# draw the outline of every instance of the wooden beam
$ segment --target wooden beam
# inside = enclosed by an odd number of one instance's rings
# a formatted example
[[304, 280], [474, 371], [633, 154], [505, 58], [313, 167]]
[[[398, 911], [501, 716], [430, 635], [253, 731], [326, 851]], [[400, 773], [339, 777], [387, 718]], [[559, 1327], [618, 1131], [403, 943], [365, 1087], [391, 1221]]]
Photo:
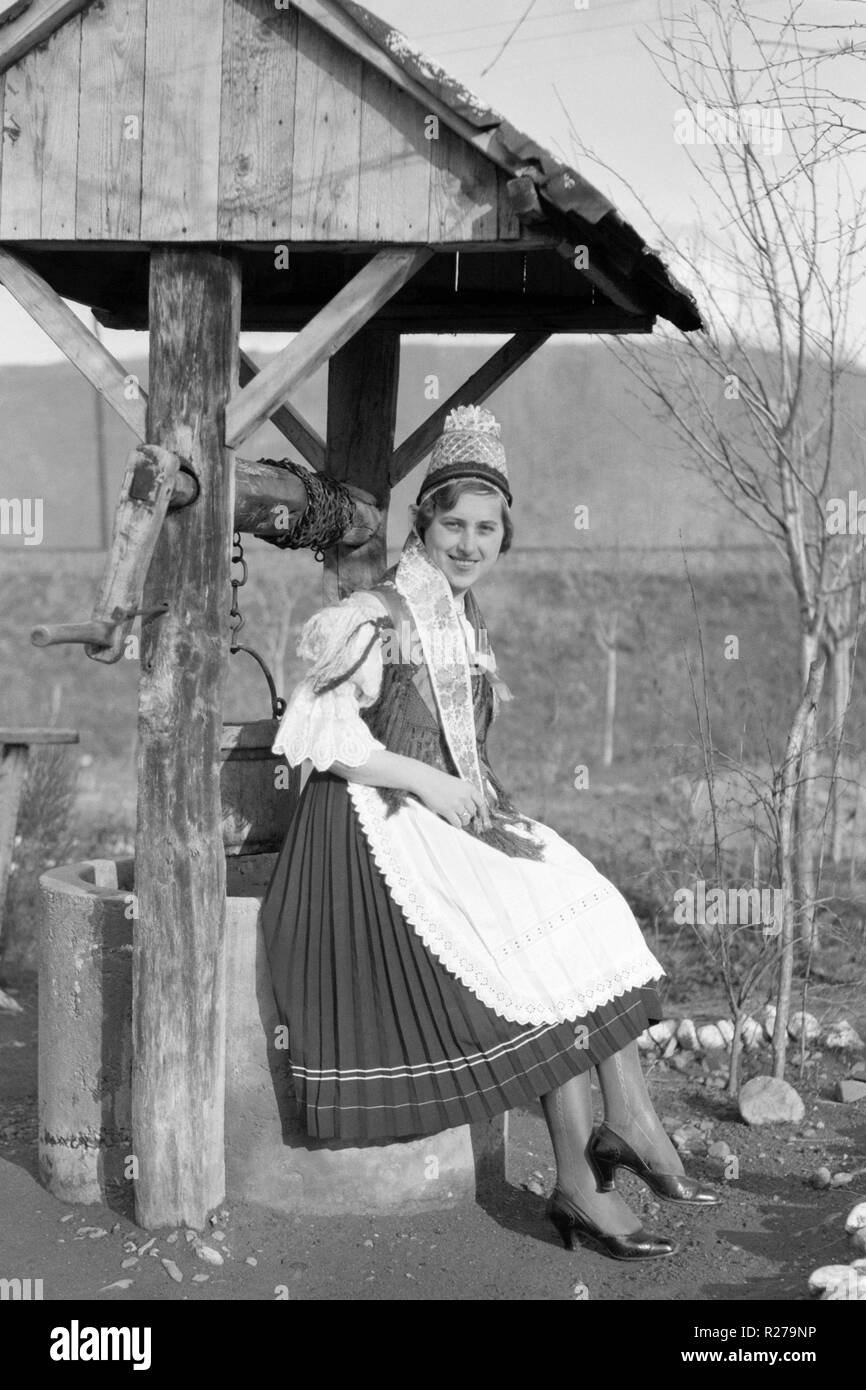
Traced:
[[330, 360], [328, 385], [327, 474], [345, 483], [352, 483], [367, 490], [382, 509], [379, 526], [367, 543], [350, 551], [340, 544], [325, 554], [324, 592], [326, 602], [335, 602], [355, 590], [375, 584], [387, 568], [387, 510], [390, 491], [388, 472], [393, 450], [399, 370], [399, 333], [370, 325], [359, 332]]
[[[277, 408], [270, 417], [271, 422], [289, 442], [297, 448], [307, 462], [318, 471], [323, 471], [325, 463], [325, 441], [297, 410], [287, 403]], [[242, 387], [249, 383], [258, 373], [260, 369], [242, 349], [240, 355], [240, 383]]]
[[146, 394], [136, 385], [133, 399], [129, 399], [128, 374], [97, 338], [78, 318], [51, 286], [27, 264], [0, 246], [0, 281], [71, 362], [89, 381], [141, 441], [146, 440]]
[[9, 23], [20, 16], [31, 4], [33, 0], [0, 0], [0, 27]]
[[38, 746], [79, 743], [79, 731], [43, 726], [0, 726], [0, 745], [17, 745]]
[[[235, 459], [236, 490], [234, 524], [236, 530], [262, 537], [279, 537], [292, 529], [306, 508], [307, 496], [302, 480], [294, 473], [280, 467], [276, 461], [264, 460], [255, 461]], [[381, 512], [372, 502], [359, 497], [356, 501], [353, 522], [343, 536], [342, 544], [351, 547], [359, 546], [369, 540], [380, 526]]]
[[390, 467], [390, 480], [393, 487], [409, 473], [430, 451], [441, 433], [448, 413], [458, 404], [480, 404], [511, 376], [551, 336], [545, 332], [523, 332], [515, 335], [494, 353], [491, 358], [426, 419], [401, 445], [393, 454]]
[[426, 247], [382, 251], [363, 267], [303, 329], [287, 347], [267, 364], [229, 403], [226, 409], [226, 444], [234, 449], [259, 427], [300, 383], [307, 379], [351, 338], [429, 259], [433, 253]]
[[[642, 306], [635, 300], [633, 296], [622, 289], [618, 281], [596, 264], [590, 251], [588, 264], [579, 269], [578, 273], [586, 277], [592, 284], [609, 298], [613, 304], [631, 314], [638, 315], [643, 312]], [[559, 255], [569, 262], [573, 264], [577, 248], [573, 239], [566, 238], [556, 248]]]
[[223, 410], [237, 381], [241, 288], [238, 261], [213, 251], [160, 248], [150, 252], [150, 387], [148, 440], [189, 460], [200, 485], [196, 504], [168, 514], [161, 529], [142, 598], [146, 608], [168, 604], [167, 614], [143, 628], [139, 693], [138, 794], [135, 883], [138, 907], [133, 954], [133, 1150], [137, 1159], [136, 1211], [138, 1223], [149, 1229], [166, 1225], [199, 1228], [224, 1194], [225, 979], [224, 950], [226, 884], [219, 781], [221, 710], [229, 641], [227, 601], [233, 516], [232, 458], [224, 443]]
[[[578, 335], [651, 333], [655, 320], [652, 315], [631, 315], [605, 301], [592, 306], [569, 308], [553, 303], [534, 305], [492, 296], [486, 298], [455, 298], [453, 303], [434, 304], [389, 302], [375, 317], [376, 326], [383, 329], [393, 328], [405, 335], [428, 333], [449, 334], [483, 333], [500, 336], [534, 330]], [[244, 309], [243, 331], [300, 332], [319, 309], [319, 305], [247, 305]], [[127, 305], [122, 316], [100, 315], [99, 321], [109, 328], [147, 328], [145, 314], [134, 319]]]
[[[0, 73], [5, 70], [38, 44], [44, 42], [62, 23], [85, 7], [91, 0], [32, 0], [27, 9], [16, 18], [7, 16], [9, 22], [0, 28]], [[4, 16], [0, 11], [0, 23]]]

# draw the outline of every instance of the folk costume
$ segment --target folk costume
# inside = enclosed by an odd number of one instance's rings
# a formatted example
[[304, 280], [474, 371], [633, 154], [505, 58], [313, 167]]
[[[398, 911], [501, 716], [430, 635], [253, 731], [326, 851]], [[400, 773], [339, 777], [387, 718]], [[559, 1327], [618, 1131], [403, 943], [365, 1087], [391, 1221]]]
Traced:
[[[499, 676], [480, 610], [470, 590], [457, 598], [413, 530], [397, 563], [377, 586], [324, 609], [306, 624], [297, 650], [312, 666], [292, 695], [272, 747], [292, 764], [312, 766], [263, 902], [262, 920], [277, 1007], [288, 1029], [291, 1064], [300, 1112], [311, 1137], [357, 1140], [418, 1135], [481, 1120], [549, 1092], [619, 1050], [662, 1015], [656, 987], [663, 974], [622, 894], [552, 828], [519, 814], [491, 769], [486, 746], [490, 724], [509, 694]], [[468, 781], [483, 797], [486, 810], [458, 829], [408, 793], [349, 782], [328, 770], [334, 762], [361, 768], [373, 750], [387, 748]], [[456, 477], [481, 477], [511, 500], [498, 426], [488, 412], [469, 406], [451, 413], [418, 498]]]

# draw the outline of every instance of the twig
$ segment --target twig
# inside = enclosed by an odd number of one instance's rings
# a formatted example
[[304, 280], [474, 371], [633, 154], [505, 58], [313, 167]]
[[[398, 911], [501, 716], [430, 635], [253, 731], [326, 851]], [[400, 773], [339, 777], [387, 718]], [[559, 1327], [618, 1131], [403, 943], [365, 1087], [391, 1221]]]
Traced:
[[482, 77], [486, 75], [499, 60], [530, 14], [535, 5], [536, 0], [531, 0], [527, 8], [505, 40], [499, 50], [489, 64], [481, 72]]

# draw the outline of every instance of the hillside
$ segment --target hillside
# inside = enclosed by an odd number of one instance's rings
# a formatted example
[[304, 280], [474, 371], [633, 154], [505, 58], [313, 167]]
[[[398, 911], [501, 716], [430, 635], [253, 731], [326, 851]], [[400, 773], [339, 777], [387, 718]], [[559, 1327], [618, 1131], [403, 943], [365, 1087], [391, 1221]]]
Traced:
[[[757, 544], [760, 538], [747, 522], [725, 506], [708, 483], [683, 467], [685, 455], [669, 429], [654, 419], [627, 372], [599, 340], [556, 340], [549, 343], [488, 402], [501, 420], [516, 501], [517, 543], [519, 547], [672, 547], [720, 547], [727, 550]], [[0, 490], [4, 496], [41, 496], [44, 500], [44, 548], [96, 548], [100, 536], [95, 439], [95, 393], [70, 365], [4, 367], [0, 372]], [[435, 342], [409, 339], [404, 346], [398, 413], [398, 443], [434, 406], [425, 396], [425, 381], [435, 375], [442, 400], [491, 353], [495, 344], [463, 344], [448, 335]], [[110, 411], [106, 410], [108, 514], [110, 518], [131, 436]], [[323, 430], [326, 374], [323, 369], [297, 394], [296, 405]], [[392, 504], [391, 542], [399, 545], [405, 534], [406, 508], [417, 488], [417, 472], [396, 489]], [[270, 426], [244, 445], [249, 457], [284, 456], [292, 451]], [[574, 507], [589, 505], [590, 530], [574, 530]], [[146, 384], [146, 365], [132, 360], [125, 365]], [[24, 545], [17, 537], [3, 537], [4, 550]]]

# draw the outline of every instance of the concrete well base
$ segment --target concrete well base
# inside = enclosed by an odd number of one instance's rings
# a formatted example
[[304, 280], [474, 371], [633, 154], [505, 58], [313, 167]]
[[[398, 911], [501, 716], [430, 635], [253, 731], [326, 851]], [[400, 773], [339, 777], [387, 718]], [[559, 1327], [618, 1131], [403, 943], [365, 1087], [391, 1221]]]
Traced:
[[[505, 1178], [505, 1117], [486, 1126], [465, 1126], [420, 1139], [362, 1145], [309, 1140], [299, 1121], [287, 1054], [275, 1046], [278, 1024], [259, 924], [259, 908], [276, 856], [266, 855], [227, 857], [227, 929], [226, 1196], [291, 1214], [406, 1213], [449, 1207], [475, 1199], [477, 1183]], [[105, 1202], [119, 1210], [131, 1211], [132, 1183], [128, 1168], [131, 1140], [133, 860], [89, 860], [47, 871], [40, 880], [44, 911], [40, 947], [39, 1153], [42, 1181], [60, 1199], [86, 1203]]]

